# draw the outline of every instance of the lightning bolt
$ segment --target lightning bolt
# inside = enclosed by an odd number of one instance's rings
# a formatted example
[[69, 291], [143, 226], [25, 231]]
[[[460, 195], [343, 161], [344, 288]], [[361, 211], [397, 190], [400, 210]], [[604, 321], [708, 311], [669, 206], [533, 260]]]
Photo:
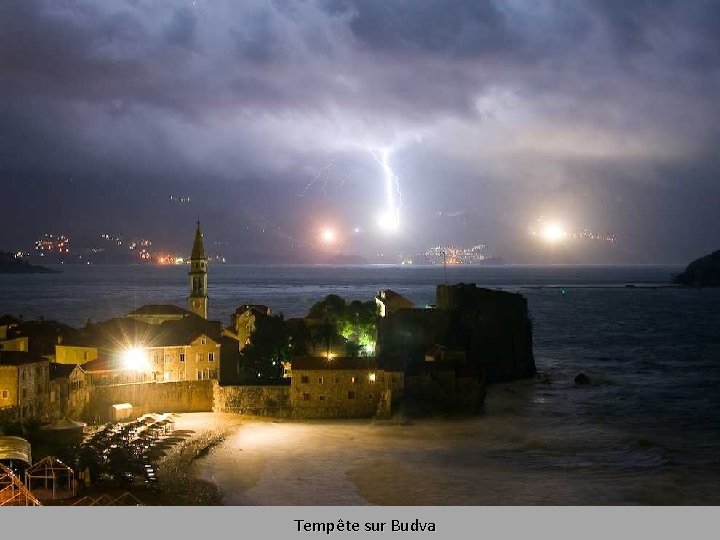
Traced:
[[321, 182], [321, 187], [323, 194], [323, 199], [325, 199], [326, 195], [327, 186], [329, 182], [329, 178], [327, 174], [328, 170], [333, 166], [335, 160], [331, 160], [330, 162], [320, 168], [314, 177], [307, 183], [303, 189], [299, 194], [299, 196], [304, 197], [309, 190], [317, 183]]
[[392, 151], [386, 148], [379, 151], [373, 151], [372, 154], [375, 160], [381, 167], [383, 171], [385, 183], [385, 189], [386, 209], [379, 219], [379, 223], [383, 229], [389, 232], [395, 232], [399, 229], [400, 219], [400, 209], [401, 193], [399, 179], [393, 170], [390, 160]]
[[329, 172], [331, 168], [335, 165], [337, 159], [334, 159], [323, 166], [319, 168], [317, 172], [304, 187], [299, 194], [299, 196], [304, 197], [310, 189], [317, 184], [321, 188], [323, 195], [323, 201], [326, 197], [328, 188], [331, 183], [335, 183], [337, 189], [342, 188], [353, 176], [356, 170], [351, 170], [345, 175], [336, 179], [331, 179]]

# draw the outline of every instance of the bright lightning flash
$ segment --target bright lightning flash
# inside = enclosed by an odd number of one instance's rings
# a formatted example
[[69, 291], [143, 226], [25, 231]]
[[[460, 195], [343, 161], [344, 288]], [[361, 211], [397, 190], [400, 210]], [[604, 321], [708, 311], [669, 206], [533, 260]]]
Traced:
[[384, 174], [385, 182], [386, 210], [378, 217], [378, 223], [383, 230], [390, 233], [398, 232], [399, 226], [399, 212], [400, 208], [399, 201], [401, 196], [398, 178], [395, 174], [390, 163], [390, 157], [391, 151], [387, 149], [380, 150], [380, 155], [373, 153], [376, 160], [381, 166]]
[[336, 238], [336, 234], [334, 230], [329, 228], [326, 228], [321, 231], [320, 237], [322, 241], [326, 244], [331, 244], [335, 242]]
[[546, 242], [554, 244], [563, 240], [568, 237], [568, 233], [560, 224], [556, 223], [550, 223], [545, 225], [542, 231], [542, 237]]

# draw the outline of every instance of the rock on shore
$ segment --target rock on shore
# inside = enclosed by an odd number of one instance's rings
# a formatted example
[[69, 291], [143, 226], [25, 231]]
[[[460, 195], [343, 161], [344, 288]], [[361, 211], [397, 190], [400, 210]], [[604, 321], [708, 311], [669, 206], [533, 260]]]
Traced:
[[687, 286], [708, 287], [716, 287], [720, 286], [720, 249], [710, 254], [700, 258], [690, 263], [685, 270], [674, 279], [675, 283]]

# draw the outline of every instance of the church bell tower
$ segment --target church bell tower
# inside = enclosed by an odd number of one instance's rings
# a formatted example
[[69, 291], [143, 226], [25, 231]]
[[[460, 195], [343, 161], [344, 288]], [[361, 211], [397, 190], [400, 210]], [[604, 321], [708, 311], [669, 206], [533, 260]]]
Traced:
[[208, 315], [207, 274], [207, 258], [205, 254], [203, 243], [203, 236], [200, 227], [200, 223], [198, 220], [190, 261], [190, 269], [189, 273], [190, 283], [190, 295], [188, 299], [188, 310], [206, 319]]

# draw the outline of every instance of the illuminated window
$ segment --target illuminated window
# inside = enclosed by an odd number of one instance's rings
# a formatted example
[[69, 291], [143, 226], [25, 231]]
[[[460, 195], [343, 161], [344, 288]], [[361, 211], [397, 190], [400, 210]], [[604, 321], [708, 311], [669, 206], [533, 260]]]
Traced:
[[357, 379], [354, 375], [353, 377], [352, 375], [350, 383], [355, 384], [357, 381]]
[[303, 393], [303, 401], [310, 401], [310, 394], [308, 393]]
[[309, 377], [304, 375], [302, 376], [301, 377], [301, 383], [305, 384], [309, 383]]
[[356, 399], [356, 392], [354, 391], [348, 391], [348, 398], [349, 400], [353, 400]]
[[368, 377], [369, 381], [371, 382], [375, 382], [376, 380], [376, 374], [374, 373], [370, 373]]

